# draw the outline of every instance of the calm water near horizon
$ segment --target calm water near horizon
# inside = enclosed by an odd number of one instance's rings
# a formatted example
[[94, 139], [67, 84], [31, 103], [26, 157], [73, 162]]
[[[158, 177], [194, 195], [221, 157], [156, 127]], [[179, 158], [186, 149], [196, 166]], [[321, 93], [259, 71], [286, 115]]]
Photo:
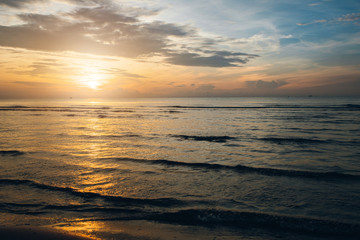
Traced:
[[291, 98], [188, 98], [85, 100], [70, 99], [62, 100], [0, 100], [0, 212], [11, 218], [1, 220], [1, 225], [11, 221], [20, 222], [20, 218], [45, 219], [53, 223], [78, 220], [115, 221], [145, 220], [175, 225], [214, 227], [226, 228], [234, 238], [245, 235], [254, 239], [303, 239], [356, 238], [360, 232], [360, 98], [321, 98], [315, 97]]

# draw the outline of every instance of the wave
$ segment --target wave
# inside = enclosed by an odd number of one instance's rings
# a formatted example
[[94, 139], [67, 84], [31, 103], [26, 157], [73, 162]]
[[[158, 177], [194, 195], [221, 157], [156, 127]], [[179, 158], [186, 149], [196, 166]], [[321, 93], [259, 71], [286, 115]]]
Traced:
[[360, 108], [360, 105], [358, 104], [346, 104], [342, 106], [345, 106], [343, 107], [354, 108]]
[[269, 104], [271, 105], [253, 106], [198, 106], [180, 105], [160, 106], [161, 108], [166, 107], [166, 108], [185, 109], [324, 109], [343, 110], [347, 110], [360, 111], [360, 105], [354, 104], [332, 105], [288, 105], [274, 104], [276, 105]]
[[223, 226], [232, 226], [238, 228], [263, 228], [271, 230], [283, 230], [292, 232], [316, 234], [326, 235], [330, 236], [334, 235], [343, 236], [351, 236], [356, 237], [360, 232], [360, 225], [356, 224], [327, 220], [302, 217], [297, 217], [281, 215], [277, 215], [253, 212], [228, 211], [224, 210], [212, 210], [191, 209], [189, 210], [182, 210], [177, 212], [173, 212], [160, 214], [154, 216], [150, 216], [150, 220], [188, 225]]
[[11, 106], [0, 106], [1, 109], [18, 109], [29, 108], [31, 107], [20, 105], [13, 105]]
[[223, 143], [228, 141], [226, 140], [229, 140], [236, 139], [236, 138], [228, 136], [203, 136], [185, 135], [169, 135], [172, 137], [179, 138], [185, 140], [205, 141], [212, 142], [219, 142]]
[[263, 138], [259, 138], [256, 140], [258, 140], [275, 143], [280, 144], [311, 144], [328, 143], [333, 143], [329, 140], [323, 140], [313, 139], [303, 138], [291, 137], [287, 138], [275, 137], [267, 137]]
[[119, 204], [125, 204], [129, 206], [140, 205], [140, 206], [147, 205], [153, 206], [168, 207], [181, 206], [186, 205], [187, 202], [171, 198], [146, 199], [134, 198], [130, 198], [115, 196], [104, 195], [97, 193], [80, 191], [74, 188], [68, 187], [63, 187], [55, 186], [44, 184], [29, 180], [11, 179], [0, 179], [0, 185], [23, 185], [28, 186], [39, 189], [56, 192], [60, 192], [68, 194], [88, 200], [95, 199], [100, 199], [109, 202]]
[[117, 109], [119, 110], [114, 110], [111, 112], [118, 112], [129, 113], [136, 112], [134, 110], [126, 109]]
[[[159, 106], [158, 107], [163, 109], [165, 108], [164, 112], [171, 113], [180, 113], [179, 109], [244, 109], [322, 109], [343, 110], [360, 111], [360, 105], [354, 104], [346, 104], [342, 105], [316, 105], [312, 106], [306, 105], [273, 105], [251, 106], [201, 106], [181, 105]], [[112, 108], [108, 107], [86, 106], [31, 106], [16, 105], [12, 106], [0, 106], [0, 111], [48, 111], [71, 112], [84, 112], [92, 110], [103, 110], [113, 112], [119, 112], [130, 113], [134, 112], [134, 109], [126, 108]]]
[[[53, 186], [29, 180], [9, 179], [0, 179], [0, 185], [24, 185], [39, 189], [58, 192], [63, 192], [78, 197], [84, 198], [83, 204], [55, 205], [51, 204], [47, 204], [42, 201], [39, 203], [12, 203], [0, 202], [0, 208], [2, 212], [7, 212], [17, 214], [39, 215], [40, 214], [58, 214], [58, 211], [67, 212], [85, 213], [87, 217], [89, 213], [93, 214], [92, 222], [97, 216], [99, 220], [113, 221], [124, 220], [148, 220], [171, 224], [212, 227], [217, 226], [248, 229], [249, 228], [263, 229], [273, 231], [280, 231], [327, 236], [331, 236], [335, 235], [347, 238], [352, 237], [356, 238], [360, 233], [360, 226], [358, 223], [344, 222], [330, 219], [299, 216], [283, 215], [253, 211], [221, 209], [222, 208], [212, 209], [210, 202], [202, 201], [193, 201], [194, 205], [189, 207], [187, 203], [190, 202], [172, 198], [146, 199], [128, 198], [113, 196], [106, 196], [98, 193], [86, 192], [81, 192], [73, 188]], [[99, 202], [93, 201], [98, 199], [103, 200]], [[176, 207], [180, 207], [176, 211]]]
[[[211, 142], [225, 143], [229, 140], [236, 139], [235, 137], [225, 136], [200, 136], [180, 135], [168, 135], [171, 137], [178, 138], [184, 140], [204, 141]], [[68, 136], [74, 136], [82, 138], [91, 139], [101, 139], [108, 138], [112, 139], [129, 138], [146, 138], [153, 139], [155, 135], [151, 136], [153, 137], [143, 135], [133, 134], [129, 133], [131, 134], [115, 135], [84, 135], [86, 134], [80, 135], [65, 135]], [[64, 133], [60, 135], [64, 136]]]
[[[163, 109], [163, 112], [170, 113], [181, 113], [180, 109], [227, 109], [231, 110], [242, 109], [246, 110], [247, 109], [326, 109], [330, 110], [353, 111], [360, 111], [360, 104], [350, 104], [328, 105], [318, 105], [280, 104], [266, 104], [264, 105], [256, 105], [234, 106], [207, 106], [185, 105], [179, 105], [159, 106], [157, 107]], [[135, 111], [133, 108], [110, 107], [104, 106], [89, 106], [85, 105], [67, 106], [36, 106], [14, 105], [10, 106], [6, 105], [4, 106], [0, 106], [0, 111], [48, 111], [71, 112], [85, 112], [93, 110], [102, 110], [112, 112], [116, 112], [131, 113]]]
[[[354, 146], [360, 143], [360, 142], [354, 139], [355, 140], [347, 140], [349, 141], [341, 140], [336, 140], [328, 139], [324, 140], [296, 137], [265, 137], [263, 138], [255, 138], [255, 140], [259, 140], [261, 141], [273, 143], [281, 145], [297, 145], [301, 146], [306, 145], [325, 144], [340, 145], [347, 145]], [[327, 130], [322, 130], [325, 131]], [[307, 131], [302, 131], [305, 132]]]
[[63, 205], [39, 204], [31, 204], [9, 203], [0, 203], [0, 207], [3, 213], [5, 211], [9, 213], [18, 214], [34, 215], [47, 214], [56, 212], [56, 215], [58, 215], [58, 211], [66, 212], [89, 213], [101, 213], [106, 214], [108, 213], [112, 215], [121, 216], [128, 218], [134, 218], [134, 214], [139, 215], [143, 214], [143, 211], [135, 209], [131, 209], [128, 205], [126, 205], [115, 207], [109, 207], [92, 204], [85, 203], [81, 204], [69, 205]]
[[187, 225], [223, 226], [232, 226], [238, 228], [263, 228], [271, 230], [283, 230], [292, 232], [318, 234], [330, 236], [334, 235], [341, 236], [348, 236], [355, 237], [360, 235], [360, 225], [353, 223], [347, 223], [329, 220], [303, 217], [298, 217], [282, 215], [267, 214], [263, 213], [220, 210], [208, 209], [190, 209], [188, 210], [182, 210], [175, 212], [170, 212], [149, 216], [149, 220]]
[[64, 107], [37, 107], [19, 106], [0, 106], [0, 111], [48, 111], [67, 112], [82, 112], [85, 110], [81, 109]]
[[[90, 139], [101, 139], [108, 138], [112, 139], [127, 138], [145, 138], [145, 136], [137, 135], [138, 134], [133, 134], [115, 135], [88, 135], [82, 134], [84, 135], [66, 135], [64, 136], [76, 137]], [[64, 135], [63, 133], [62, 135]]]
[[3, 211], [21, 214], [49, 214], [49, 212], [60, 211], [83, 213], [101, 213], [97, 219], [91, 218], [91, 221], [98, 220], [102, 221], [143, 220], [154, 221], [169, 224], [176, 224], [192, 226], [199, 226], [212, 227], [216, 226], [227, 227], [233, 227], [237, 229], [245, 229], [252, 228], [263, 229], [273, 231], [295, 232], [296, 233], [327, 236], [339, 236], [348, 238], [351, 237], [357, 238], [360, 233], [360, 225], [356, 223], [344, 222], [327, 219], [322, 219], [310, 217], [282, 215], [277, 214], [235, 210], [204, 208], [194, 208], [178, 210], [164, 209], [154, 211], [148, 208], [142, 208], [134, 209], [127, 206], [102, 206], [94, 204], [85, 203], [80, 205], [57, 205], [27, 204], [1, 203], [0, 206]]
[[251, 167], [242, 165], [238, 165], [232, 166], [217, 164], [201, 163], [194, 163], [182, 162], [166, 160], [148, 160], [144, 159], [124, 158], [100, 158], [105, 160], [107, 159], [119, 161], [125, 161], [138, 163], [151, 164], [155, 164], [164, 165], [172, 167], [181, 167], [196, 168], [212, 170], [228, 170], [240, 173], [251, 173], [264, 175], [269, 176], [308, 178], [320, 180], [346, 179], [360, 180], [360, 175], [353, 175], [344, 173], [336, 172], [318, 172], [308, 171], [292, 170], [280, 169]]
[[109, 107], [96, 107], [76, 106], [69, 106], [63, 107], [59, 106], [22, 106], [18, 105], [20, 106], [0, 106], [0, 111], [45, 111], [66, 112], [87, 112], [93, 110], [100, 111], [121, 112], [127, 113], [131, 112], [135, 112], [133, 110], [129, 109], [121, 109], [123, 108], [116, 109], [112, 109]]
[[174, 110], [165, 110], [161, 112], [173, 114], [176, 113], [184, 113], [182, 111]]
[[16, 156], [23, 155], [26, 153], [21, 151], [15, 150], [10, 150], [4, 151], [6, 150], [1, 150], [0, 153], [1, 156]]

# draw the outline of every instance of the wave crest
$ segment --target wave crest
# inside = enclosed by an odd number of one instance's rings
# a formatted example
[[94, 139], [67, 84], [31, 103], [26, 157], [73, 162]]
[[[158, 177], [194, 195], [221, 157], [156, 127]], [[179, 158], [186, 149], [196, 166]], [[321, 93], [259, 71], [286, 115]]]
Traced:
[[360, 175], [354, 175], [337, 172], [315, 172], [311, 171], [289, 170], [284, 169], [264, 168], [252, 167], [241, 165], [230, 166], [226, 165], [205, 163], [194, 163], [182, 162], [166, 160], [148, 160], [144, 159], [124, 158], [103, 158], [112, 160], [133, 162], [147, 164], [155, 164], [164, 165], [172, 167], [180, 167], [199, 168], [213, 170], [228, 170], [240, 173], [251, 173], [264, 175], [271, 176], [278, 176], [304, 178], [309, 178], [319, 180], [344, 179], [354, 179], [360, 180]]

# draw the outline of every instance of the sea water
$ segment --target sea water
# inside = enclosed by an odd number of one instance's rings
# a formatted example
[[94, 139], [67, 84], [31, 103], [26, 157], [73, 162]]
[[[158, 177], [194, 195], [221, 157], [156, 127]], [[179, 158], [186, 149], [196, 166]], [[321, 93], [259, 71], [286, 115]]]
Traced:
[[291, 236], [299, 239], [328, 238], [356, 238], [360, 233], [360, 98], [186, 98], [132, 99], [0, 100], [0, 211], [17, 219], [28, 216], [51, 219], [54, 223], [74, 220], [117, 221], [145, 220], [168, 224], [210, 228], [225, 228], [232, 232], [233, 237], [243, 234], [261, 239]]

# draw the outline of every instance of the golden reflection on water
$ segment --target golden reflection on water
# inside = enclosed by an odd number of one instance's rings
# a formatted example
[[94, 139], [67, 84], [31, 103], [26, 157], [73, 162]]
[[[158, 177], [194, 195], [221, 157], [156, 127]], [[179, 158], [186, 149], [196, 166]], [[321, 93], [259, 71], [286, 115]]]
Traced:
[[227, 229], [218, 229], [215, 232], [213, 229], [197, 227], [196, 229], [192, 227], [177, 225], [164, 224], [160, 223], [140, 220], [128, 221], [107, 221], [103, 222], [93, 221], [82, 221], [81, 219], [74, 222], [55, 226], [56, 229], [69, 232], [77, 235], [97, 240], [104, 239], [122, 239], [137, 239], [142, 240], [159, 239], [178, 239], [201, 240], [206, 240], [210, 239], [209, 236], [213, 239], [221, 238], [232, 239], [237, 239], [241, 240], [250, 239], [246, 235], [243, 237], [239, 236], [238, 232], [227, 231]]
[[[87, 149], [89, 156], [95, 158], [101, 156], [101, 149], [102, 149], [101, 145], [102, 144], [97, 141], [89, 141], [85, 144], [83, 145], [83, 149]], [[99, 120], [101, 119], [95, 118], [91, 118], [86, 124], [85, 128], [91, 129], [91, 134], [90, 132], [89, 136], [94, 138], [102, 136], [101, 135], [101, 131], [102, 131], [100, 123], [99, 125]]]
[[[102, 222], [94, 221], [83, 221], [83, 219], [76, 219], [71, 222], [63, 224], [58, 224], [54, 226], [54, 228], [60, 230], [75, 234], [75, 235], [83, 237], [89, 237], [92, 239], [96, 240], [100, 240], [102, 239], [97, 237], [96, 238], [95, 233], [101, 231], [106, 231], [107, 229], [106, 225]], [[119, 229], [118, 231], [120, 232], [123, 230]]]

